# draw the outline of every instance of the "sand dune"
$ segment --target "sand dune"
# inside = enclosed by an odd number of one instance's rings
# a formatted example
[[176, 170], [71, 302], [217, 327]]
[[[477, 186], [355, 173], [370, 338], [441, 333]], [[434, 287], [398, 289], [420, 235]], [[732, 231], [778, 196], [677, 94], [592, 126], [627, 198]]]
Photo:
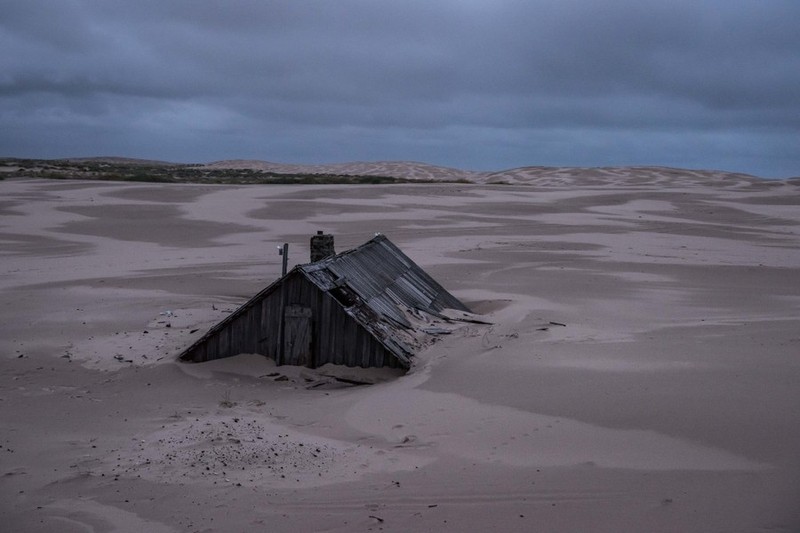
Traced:
[[[0, 522], [4, 531], [316, 531], [791, 532], [800, 529], [800, 365], [800, 192], [797, 180], [763, 181], [749, 176], [656, 168], [554, 169], [533, 167], [467, 178], [475, 183], [234, 186], [7, 179], [0, 182], [0, 497]], [[319, 229], [335, 234], [337, 250], [352, 248], [380, 231], [491, 324], [466, 324], [421, 353], [409, 374], [380, 370], [282, 367], [253, 354], [193, 365], [176, 362], [178, 352], [280, 274], [276, 244], [290, 242], [290, 265], [307, 261], [308, 237]], [[404, 172], [444, 176], [449, 170], [397, 163], [346, 167], [364, 173]], [[358, 387], [336, 377], [371, 382]]]
[[303, 174], [341, 174], [357, 176], [371, 175], [392, 177], [406, 179], [455, 181], [456, 180], [472, 180], [478, 177], [480, 173], [416, 162], [398, 161], [355, 162], [332, 164], [308, 165], [274, 163], [255, 160], [229, 160], [210, 163], [204, 166], [213, 169], [255, 169], [284, 174], [298, 173]]
[[726, 187], [740, 187], [763, 183], [762, 179], [745, 174], [707, 170], [693, 170], [663, 167], [609, 167], [593, 168], [571, 167], [524, 167], [504, 171], [488, 173], [481, 177], [480, 182], [491, 183], [522, 184], [550, 187], [559, 187], [577, 184], [584, 186], [639, 186], [643, 187], [654, 186], [687, 186], [715, 184]]
[[375, 175], [415, 180], [468, 181], [477, 183], [531, 185], [543, 187], [591, 186], [680, 186], [706, 185], [712, 183], [729, 187], [742, 187], [756, 185], [766, 180], [745, 174], [711, 170], [694, 170], [664, 167], [645, 167], [641, 166], [621, 167], [550, 167], [534, 166], [487, 172], [469, 171], [417, 162], [395, 161], [358, 162], [312, 165], [285, 164], [254, 160], [229, 160], [209, 163], [204, 166], [211, 169], [255, 169], [280, 173]]

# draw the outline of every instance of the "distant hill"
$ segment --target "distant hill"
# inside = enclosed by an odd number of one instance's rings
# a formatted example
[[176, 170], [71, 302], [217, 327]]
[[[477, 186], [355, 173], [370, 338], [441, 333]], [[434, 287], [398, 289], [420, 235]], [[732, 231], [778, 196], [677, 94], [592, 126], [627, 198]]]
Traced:
[[128, 181], [186, 183], [275, 184], [362, 184], [420, 182], [453, 182], [546, 187], [593, 186], [600, 187], [610, 185], [631, 187], [712, 185], [730, 188], [771, 184], [800, 185], [800, 178], [781, 180], [767, 180], [747, 174], [712, 170], [697, 170], [652, 166], [608, 167], [563, 167], [529, 166], [490, 172], [478, 172], [411, 161], [354, 162], [312, 165], [279, 163], [257, 160], [229, 160], [189, 164], [118, 157], [86, 157], [48, 160], [12, 158], [0, 159], [0, 177], [34, 177], [60, 179], [94, 179]]
[[116, 165], [130, 165], [153, 166], [175, 166], [181, 164], [171, 162], [121, 157], [115, 157], [94, 157], [72, 158], [62, 159], [59, 161], [64, 161], [72, 163], [104, 163]]
[[283, 174], [320, 174], [362, 176], [386, 176], [400, 179], [432, 181], [475, 181], [482, 173], [468, 171], [418, 162], [399, 161], [355, 162], [312, 165], [276, 163], [256, 160], [228, 160], [209, 163], [204, 168], [227, 169], [244, 169], [259, 170]]
[[[376, 175], [408, 180], [435, 181], [461, 181], [490, 184], [527, 185], [546, 187], [569, 186], [575, 184], [586, 186], [600, 186], [612, 184], [629, 186], [710, 184], [715, 183], [728, 187], [768, 181], [752, 175], [714, 170], [698, 170], [653, 166], [603, 167], [563, 167], [529, 166], [490, 172], [478, 172], [408, 161], [358, 162], [314, 165], [285, 164], [253, 160], [230, 160], [210, 163], [203, 168], [260, 170], [284, 174], [342, 174], [354, 176]], [[786, 180], [768, 180], [773, 181], [790, 181]]]

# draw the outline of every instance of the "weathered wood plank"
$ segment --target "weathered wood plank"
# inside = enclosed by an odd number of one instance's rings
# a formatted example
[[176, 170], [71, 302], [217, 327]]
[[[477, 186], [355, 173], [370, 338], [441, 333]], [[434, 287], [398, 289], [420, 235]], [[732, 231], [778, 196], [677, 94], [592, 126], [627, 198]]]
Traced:
[[313, 364], [313, 360], [311, 357], [311, 322], [312, 312], [310, 308], [297, 305], [290, 305], [285, 309], [284, 342], [284, 363], [293, 365], [306, 366]]

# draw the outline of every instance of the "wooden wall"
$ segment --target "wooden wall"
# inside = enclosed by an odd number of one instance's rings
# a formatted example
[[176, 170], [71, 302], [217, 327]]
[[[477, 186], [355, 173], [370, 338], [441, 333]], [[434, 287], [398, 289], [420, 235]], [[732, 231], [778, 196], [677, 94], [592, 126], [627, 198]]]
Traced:
[[340, 303], [306, 279], [302, 273], [295, 271], [278, 283], [251, 300], [220, 325], [212, 330], [195, 346], [183, 355], [183, 359], [198, 362], [227, 357], [243, 353], [258, 353], [281, 362], [282, 330], [281, 318], [286, 306], [299, 306], [311, 309], [311, 354], [309, 366], [315, 367], [328, 363], [365, 367], [400, 367], [400, 361], [366, 330], [344, 311]]

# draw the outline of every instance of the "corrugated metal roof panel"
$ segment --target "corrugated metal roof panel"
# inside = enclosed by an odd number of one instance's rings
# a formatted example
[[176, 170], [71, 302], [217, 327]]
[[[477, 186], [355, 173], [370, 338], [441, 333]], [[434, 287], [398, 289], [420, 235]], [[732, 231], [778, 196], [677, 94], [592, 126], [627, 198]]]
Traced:
[[399, 299], [401, 303], [411, 308], [438, 311], [445, 307], [467, 310], [465, 306], [445, 290], [383, 235], [379, 235], [367, 243], [357, 248], [312, 264], [302, 267], [323, 290], [329, 290], [329, 284], [324, 283], [322, 271], [328, 271], [332, 278], [342, 278], [345, 284], [365, 301], [381, 301], [389, 292]]
[[347, 312], [407, 365], [413, 352], [409, 344], [403, 340], [412, 326], [407, 317], [407, 311], [420, 310], [435, 315], [445, 308], [469, 311], [460, 301], [451, 295], [383, 235], [378, 235], [367, 243], [352, 250], [300, 267], [306, 274], [309, 280], [323, 290], [329, 292], [347, 307]]

